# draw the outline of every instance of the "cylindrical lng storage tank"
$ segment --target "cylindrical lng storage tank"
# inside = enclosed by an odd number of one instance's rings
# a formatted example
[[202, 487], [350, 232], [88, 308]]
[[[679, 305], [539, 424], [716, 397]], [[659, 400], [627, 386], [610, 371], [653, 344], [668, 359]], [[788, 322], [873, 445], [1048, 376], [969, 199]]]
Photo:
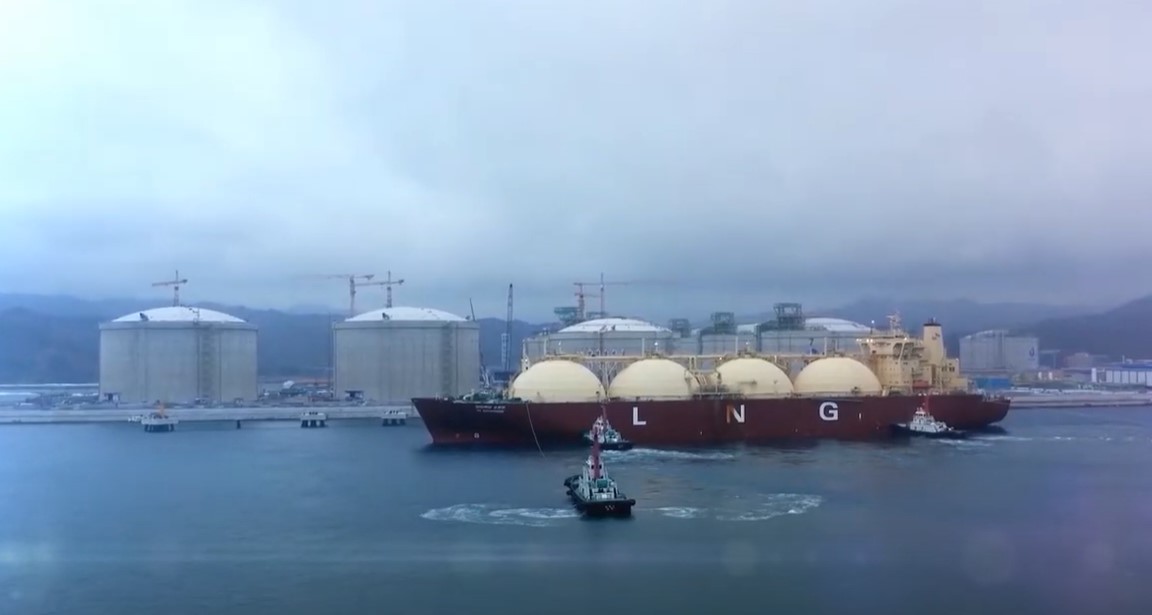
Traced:
[[255, 326], [236, 317], [214, 310], [184, 306], [169, 306], [131, 313], [100, 325], [100, 392], [104, 399], [132, 403], [200, 403], [213, 404], [254, 400], [258, 396], [257, 362], [258, 333]]
[[457, 396], [475, 390], [481, 382], [479, 324], [443, 310], [414, 307], [392, 307], [369, 311], [335, 324], [333, 328], [335, 355], [335, 393], [342, 398], [355, 391], [367, 400], [390, 405], [409, 405], [413, 397]]
[[528, 357], [534, 360], [550, 355], [587, 355], [591, 356], [622, 355], [636, 356], [655, 352], [672, 353], [676, 334], [670, 329], [636, 319], [611, 317], [590, 320], [574, 324], [554, 332], [537, 335], [525, 341], [524, 348]]

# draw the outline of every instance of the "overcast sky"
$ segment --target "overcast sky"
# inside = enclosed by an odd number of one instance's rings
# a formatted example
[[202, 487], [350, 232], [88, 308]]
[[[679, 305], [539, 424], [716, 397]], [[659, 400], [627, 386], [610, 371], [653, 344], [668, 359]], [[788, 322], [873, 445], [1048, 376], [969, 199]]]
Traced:
[[[581, 0], [575, 3], [534, 0], [188, 0], [1, 0], [0, 5], [0, 291], [74, 294], [93, 297], [165, 295], [148, 287], [177, 268], [191, 280], [185, 297], [270, 307], [323, 303], [345, 305], [341, 282], [301, 278], [310, 274], [392, 272], [407, 279], [395, 301], [465, 312], [471, 296], [480, 315], [503, 314], [507, 283], [517, 284], [517, 313], [530, 318], [572, 301], [572, 281], [598, 277], [638, 282], [613, 289], [607, 307], [640, 315], [703, 314], [720, 308], [746, 312], [782, 299], [829, 305], [869, 295], [1108, 303], [1148, 293], [1152, 206], [1152, 4], [1120, 0]], [[363, 289], [363, 301], [379, 303], [380, 289]]]

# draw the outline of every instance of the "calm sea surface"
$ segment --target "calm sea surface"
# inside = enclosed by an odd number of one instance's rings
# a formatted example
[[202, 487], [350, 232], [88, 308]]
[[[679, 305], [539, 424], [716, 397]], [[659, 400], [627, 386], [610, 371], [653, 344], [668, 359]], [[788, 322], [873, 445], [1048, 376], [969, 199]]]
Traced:
[[568, 508], [561, 481], [580, 467], [582, 452], [431, 452], [421, 423], [386, 429], [373, 422], [345, 422], [317, 431], [286, 424], [182, 426], [173, 434], [146, 434], [133, 424], [0, 427], [0, 614], [78, 614], [501, 613], [506, 614], [617, 613], [1152, 613], [1152, 411], [1138, 409], [1016, 410], [1003, 425], [1009, 432], [959, 443], [919, 441], [901, 445], [823, 443], [814, 447], [611, 452], [607, 467], [639, 504], [633, 520], [581, 521]]

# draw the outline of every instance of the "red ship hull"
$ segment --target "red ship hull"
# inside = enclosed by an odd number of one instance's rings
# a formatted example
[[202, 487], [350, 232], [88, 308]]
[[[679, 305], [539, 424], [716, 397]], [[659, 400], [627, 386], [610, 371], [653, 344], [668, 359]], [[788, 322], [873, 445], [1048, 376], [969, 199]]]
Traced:
[[[472, 401], [437, 398], [417, 398], [412, 401], [436, 445], [474, 445], [541, 446], [551, 444], [579, 444], [592, 422], [605, 411], [612, 426], [637, 445], [704, 445], [814, 439], [865, 440], [889, 438], [894, 424], [908, 422], [925, 398], [921, 396], [872, 396], [854, 397], [751, 399], [708, 399], [592, 402], [588, 403], [530, 403], [518, 400]], [[973, 394], [931, 395], [929, 410], [934, 417], [959, 430], [981, 429], [1004, 419], [1009, 409], [1009, 400]]]

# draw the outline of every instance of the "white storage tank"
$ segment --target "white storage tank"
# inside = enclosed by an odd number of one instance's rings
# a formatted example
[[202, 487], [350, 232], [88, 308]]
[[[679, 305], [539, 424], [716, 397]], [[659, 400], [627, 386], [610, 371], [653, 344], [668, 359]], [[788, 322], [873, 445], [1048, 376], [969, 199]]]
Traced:
[[732, 393], [751, 398], [764, 397], [777, 397], [791, 395], [794, 390], [792, 381], [782, 369], [770, 361], [761, 358], [741, 357], [721, 363], [715, 370], [716, 382]]
[[543, 360], [534, 364], [515, 378], [509, 388], [509, 396], [533, 402], [594, 402], [605, 398], [606, 394], [600, 379], [587, 367], [573, 360]]
[[804, 395], [873, 395], [881, 393], [882, 387], [878, 378], [868, 366], [854, 359], [843, 357], [828, 357], [814, 361], [803, 368], [797, 376], [794, 383], [795, 392]]
[[456, 396], [471, 392], [479, 386], [481, 374], [479, 324], [443, 310], [415, 307], [391, 307], [369, 311], [335, 324], [333, 328], [334, 343], [335, 393], [341, 398], [351, 391], [360, 391], [365, 399], [388, 405], [408, 405], [414, 397]]
[[524, 348], [529, 358], [534, 359], [549, 355], [640, 355], [653, 352], [668, 353], [672, 351], [675, 333], [669, 329], [641, 320], [629, 318], [610, 317], [593, 319], [568, 326], [558, 331], [537, 335], [524, 341]]
[[255, 399], [258, 395], [257, 364], [257, 327], [238, 318], [215, 310], [185, 306], [168, 306], [128, 314], [100, 325], [100, 390], [102, 398], [130, 403], [220, 403]]
[[650, 358], [637, 361], [627, 366], [617, 374], [610, 384], [608, 390], [609, 397], [627, 399], [682, 399], [689, 398], [699, 390], [700, 386], [696, 377], [683, 365], [669, 359], [659, 358]]

